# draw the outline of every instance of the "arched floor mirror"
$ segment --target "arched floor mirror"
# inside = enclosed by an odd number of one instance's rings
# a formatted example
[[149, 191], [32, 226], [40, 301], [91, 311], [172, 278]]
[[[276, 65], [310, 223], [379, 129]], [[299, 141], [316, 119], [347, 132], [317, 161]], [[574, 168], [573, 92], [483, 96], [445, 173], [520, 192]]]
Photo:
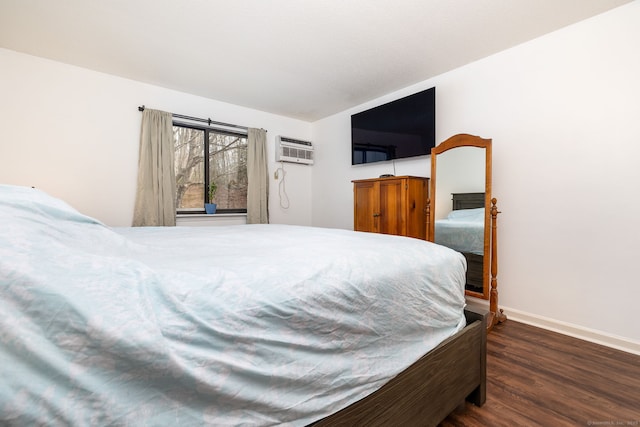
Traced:
[[461, 252], [467, 260], [467, 277], [465, 289], [466, 295], [487, 300], [490, 306], [489, 329], [498, 323], [506, 320], [504, 313], [498, 309], [497, 268], [497, 202], [491, 193], [492, 153], [490, 140], [467, 134], [458, 134], [446, 140], [431, 150], [430, 198], [427, 231], [427, 239]]

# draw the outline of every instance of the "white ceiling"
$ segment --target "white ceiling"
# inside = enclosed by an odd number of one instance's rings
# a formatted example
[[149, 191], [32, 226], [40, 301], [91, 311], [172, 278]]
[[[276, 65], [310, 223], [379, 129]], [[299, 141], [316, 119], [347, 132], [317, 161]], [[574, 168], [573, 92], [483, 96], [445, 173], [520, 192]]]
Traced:
[[5, 48], [156, 85], [294, 118], [314, 121], [461, 66], [631, 1], [627, 0], [58, 0], [0, 0], [0, 46]]

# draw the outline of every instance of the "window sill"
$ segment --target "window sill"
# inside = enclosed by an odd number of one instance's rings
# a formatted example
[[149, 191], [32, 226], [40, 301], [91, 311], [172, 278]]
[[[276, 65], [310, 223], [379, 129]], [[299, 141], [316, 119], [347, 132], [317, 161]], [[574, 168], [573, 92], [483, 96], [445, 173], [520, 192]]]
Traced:
[[211, 226], [234, 225], [246, 224], [246, 213], [226, 213], [222, 214], [176, 214], [176, 226]]

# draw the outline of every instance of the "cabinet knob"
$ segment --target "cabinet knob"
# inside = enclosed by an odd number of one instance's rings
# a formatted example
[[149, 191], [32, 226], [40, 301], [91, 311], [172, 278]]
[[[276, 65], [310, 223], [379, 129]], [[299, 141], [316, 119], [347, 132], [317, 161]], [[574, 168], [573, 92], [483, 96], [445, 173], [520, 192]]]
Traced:
[[381, 215], [379, 213], [375, 213], [374, 212], [373, 217], [378, 217]]

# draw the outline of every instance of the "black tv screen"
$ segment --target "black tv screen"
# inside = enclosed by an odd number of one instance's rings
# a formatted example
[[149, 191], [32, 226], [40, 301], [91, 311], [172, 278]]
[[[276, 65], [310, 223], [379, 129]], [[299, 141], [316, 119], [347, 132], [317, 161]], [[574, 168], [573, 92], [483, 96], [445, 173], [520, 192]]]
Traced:
[[352, 145], [352, 165], [384, 161], [430, 154], [431, 148], [435, 146], [435, 87], [428, 89], [356, 114], [351, 116]]

